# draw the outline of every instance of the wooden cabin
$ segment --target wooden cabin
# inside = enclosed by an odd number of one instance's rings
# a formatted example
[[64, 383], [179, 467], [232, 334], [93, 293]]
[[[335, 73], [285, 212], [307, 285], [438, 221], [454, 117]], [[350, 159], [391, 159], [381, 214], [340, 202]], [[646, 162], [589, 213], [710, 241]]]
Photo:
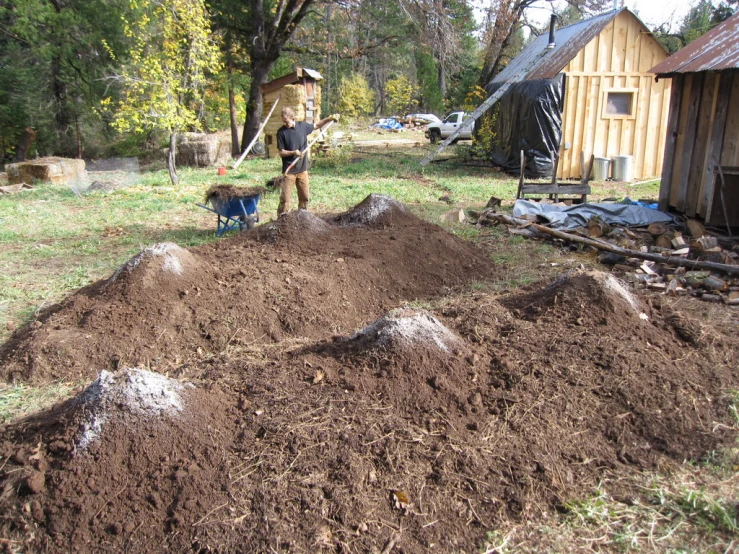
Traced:
[[660, 210], [671, 209], [691, 217], [703, 218], [705, 224], [726, 227], [739, 227], [739, 14], [736, 14], [651, 69], [660, 81], [672, 81], [670, 117], [666, 134], [666, 142], [659, 201]]
[[271, 81], [260, 86], [260, 90], [263, 96], [263, 107], [262, 122], [269, 116], [275, 102], [279, 102], [264, 128], [266, 152], [268, 157], [276, 153], [276, 133], [283, 124], [281, 118], [281, 109], [287, 106], [292, 107], [295, 111], [297, 121], [305, 121], [312, 124], [320, 119], [320, 112], [321, 94], [319, 82], [323, 78], [319, 72], [306, 68], [298, 68], [294, 72]]
[[557, 171], [557, 179], [582, 178], [581, 154], [587, 165], [592, 155], [599, 157], [632, 156], [632, 173], [634, 180], [659, 176], [661, 172], [669, 105], [670, 81], [656, 81], [648, 70], [667, 57], [667, 53], [645, 25], [630, 11], [624, 7], [556, 30], [553, 47], [547, 34], [539, 36], [492, 81], [491, 85], [503, 82], [553, 78], [559, 74], [565, 74], [565, 95], [562, 116], [562, 133]]

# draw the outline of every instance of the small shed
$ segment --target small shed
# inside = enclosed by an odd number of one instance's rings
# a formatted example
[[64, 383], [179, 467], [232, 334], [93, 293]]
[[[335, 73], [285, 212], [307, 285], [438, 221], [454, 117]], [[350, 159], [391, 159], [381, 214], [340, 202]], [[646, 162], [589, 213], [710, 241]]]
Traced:
[[701, 217], [706, 225], [739, 226], [739, 14], [737, 13], [651, 69], [659, 81], [672, 81], [671, 109], [666, 136], [666, 145], [658, 206], [663, 210], [672, 209], [691, 217]]
[[[564, 75], [564, 102], [561, 118], [561, 137], [558, 154], [557, 179], [582, 178], [581, 156], [588, 163], [591, 157], [612, 158], [616, 156], [632, 156], [632, 176], [637, 179], [661, 175], [665, 133], [668, 117], [670, 82], [662, 80], [656, 83], [649, 69], [667, 57], [667, 52], [642, 22], [628, 9], [624, 8], [593, 17], [556, 30], [553, 47], [545, 34], [538, 37], [500, 73], [488, 84], [488, 90], [508, 81], [531, 81]], [[506, 93], [515, 93], [516, 87]]]
[[271, 81], [260, 86], [260, 91], [263, 96], [263, 121], [269, 114], [275, 102], [279, 99], [279, 104], [270, 117], [264, 128], [267, 156], [270, 156], [276, 152], [276, 135], [279, 128], [283, 125], [280, 113], [282, 108], [288, 106], [294, 108], [296, 115], [296, 120], [314, 123], [320, 119], [321, 92], [319, 83], [323, 78], [319, 72], [306, 68], [298, 68], [294, 72]]

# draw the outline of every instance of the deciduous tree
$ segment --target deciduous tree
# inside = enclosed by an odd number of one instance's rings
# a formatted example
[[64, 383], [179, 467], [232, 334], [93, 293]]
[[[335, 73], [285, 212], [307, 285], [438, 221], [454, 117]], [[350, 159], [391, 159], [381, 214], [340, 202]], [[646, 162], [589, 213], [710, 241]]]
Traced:
[[[549, 9], [552, 13], [556, 13], [554, 4], [554, 0], [492, 0], [486, 11], [486, 18], [484, 35], [485, 49], [483, 65], [479, 81], [481, 87], [486, 86], [499, 71], [505, 66], [504, 61], [506, 57], [513, 57], [518, 52], [508, 52], [511, 43], [522, 23], [526, 10], [536, 7]], [[611, 0], [567, 0], [567, 5], [574, 8], [584, 15], [593, 15], [609, 9]]]
[[128, 54], [129, 59], [121, 72], [110, 78], [123, 86], [123, 97], [115, 106], [114, 126], [123, 131], [143, 132], [151, 128], [166, 130], [169, 135], [168, 169], [173, 185], [178, 183], [175, 162], [177, 133], [185, 129], [201, 127], [198, 116], [203, 89], [208, 73], [218, 71], [220, 67], [218, 47], [211, 41], [210, 26], [203, 0], [129, 0], [133, 14], [124, 19], [124, 32], [132, 41]]

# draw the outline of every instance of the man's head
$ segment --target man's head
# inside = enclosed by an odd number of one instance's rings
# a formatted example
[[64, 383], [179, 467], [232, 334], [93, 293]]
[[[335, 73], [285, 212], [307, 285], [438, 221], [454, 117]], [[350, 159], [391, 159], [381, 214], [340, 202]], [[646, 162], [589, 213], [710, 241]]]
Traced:
[[294, 127], [295, 123], [295, 114], [294, 110], [290, 107], [284, 107], [281, 111], [282, 120], [285, 126], [289, 128]]

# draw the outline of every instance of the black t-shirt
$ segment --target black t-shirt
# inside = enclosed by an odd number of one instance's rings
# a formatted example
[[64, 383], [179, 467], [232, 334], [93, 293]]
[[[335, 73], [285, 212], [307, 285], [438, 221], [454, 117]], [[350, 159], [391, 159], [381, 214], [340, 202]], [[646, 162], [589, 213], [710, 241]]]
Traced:
[[[306, 122], [296, 122], [294, 127], [290, 128], [283, 126], [277, 131], [277, 145], [279, 150], [285, 150], [289, 151], [298, 150], [303, 151], [307, 146], [307, 136], [314, 131], [314, 125]], [[304, 155], [289, 172], [291, 174], [298, 174], [308, 169], [308, 156]], [[283, 173], [296, 158], [296, 156], [282, 157], [282, 169]]]

